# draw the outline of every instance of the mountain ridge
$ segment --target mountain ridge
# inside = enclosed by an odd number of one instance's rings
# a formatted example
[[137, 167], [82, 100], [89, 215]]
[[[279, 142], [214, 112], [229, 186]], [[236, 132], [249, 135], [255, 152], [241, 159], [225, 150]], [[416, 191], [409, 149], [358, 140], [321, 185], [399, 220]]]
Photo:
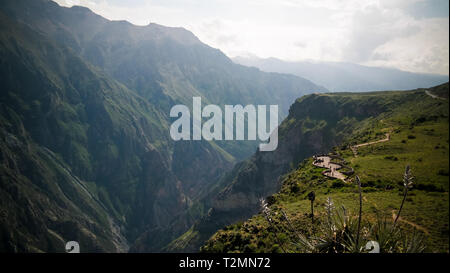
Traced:
[[[234, 64], [220, 51], [203, 44], [190, 32], [154, 25], [139, 27], [123, 22], [111, 22], [84, 8], [63, 8], [52, 2], [39, 0], [4, 0], [0, 6], [0, 59], [2, 74], [0, 100], [0, 115], [2, 135], [1, 180], [2, 199], [11, 201], [13, 205], [2, 204], [7, 210], [1, 220], [0, 227], [3, 233], [0, 245], [9, 251], [30, 252], [64, 252], [64, 241], [78, 240], [85, 252], [111, 252], [124, 251], [133, 246], [136, 239], [146, 234], [159, 240], [146, 246], [147, 251], [158, 251], [175, 237], [184, 232], [204, 213], [204, 205], [222, 174], [231, 167], [236, 160], [254, 151], [257, 143], [245, 142], [234, 143], [201, 141], [191, 142], [173, 142], [169, 134], [169, 110], [171, 106], [182, 103], [191, 104], [192, 96], [201, 96], [205, 103], [230, 104], [240, 103], [255, 104], [280, 103], [282, 115], [292, 100], [307, 92], [326, 90], [309, 81], [294, 76], [263, 72]], [[43, 207], [48, 207], [48, 215], [44, 213]], [[141, 32], [151, 33], [143, 38]]]
[[334, 92], [351, 92], [372, 91], [395, 90], [407, 90], [417, 88], [428, 88], [448, 81], [448, 75], [444, 75], [420, 73], [409, 72], [393, 68], [377, 67], [365, 66], [352, 63], [336, 62], [285, 61], [274, 58], [260, 58], [252, 56], [246, 57], [237, 57], [232, 58], [234, 62], [252, 67], [257, 67], [263, 71], [274, 72], [287, 73], [307, 78], [321, 85]]

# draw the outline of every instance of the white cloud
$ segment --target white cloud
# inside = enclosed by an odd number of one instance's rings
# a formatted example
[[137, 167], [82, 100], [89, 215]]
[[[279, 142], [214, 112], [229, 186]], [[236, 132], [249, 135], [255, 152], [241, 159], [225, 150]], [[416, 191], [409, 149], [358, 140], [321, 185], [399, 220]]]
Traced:
[[419, 24], [420, 30], [413, 35], [406, 37], [401, 37], [391, 40], [376, 48], [374, 52], [375, 57], [366, 64], [380, 66], [393, 66], [405, 70], [421, 72], [434, 72], [448, 75], [449, 67], [449, 33], [448, 28], [449, 22], [449, 18], [434, 18], [425, 20]]
[[62, 5], [70, 6], [74, 4], [86, 6], [106, 18], [116, 20], [127, 20], [135, 24], [144, 25], [153, 22], [170, 26], [180, 26], [189, 29], [204, 42], [221, 50], [229, 56], [252, 54], [262, 57], [274, 57], [291, 61], [300, 60], [341, 61], [372, 65], [379, 65], [417, 72], [448, 74], [448, 65], [449, 47], [448, 41], [449, 31], [448, 17], [435, 18], [412, 16], [407, 9], [416, 3], [423, 4], [425, 0], [282, 0], [249, 0], [245, 1], [235, 0], [154, 0], [150, 1], [138, 0], [127, 1], [111, 0], [55, 0]]
[[397, 9], [383, 9], [376, 5], [373, 5], [357, 11], [354, 13], [352, 21], [348, 27], [349, 31], [349, 44], [343, 48], [343, 58], [349, 61], [359, 62], [365, 62], [369, 61], [377, 48], [394, 39], [411, 36], [420, 30], [419, 26], [414, 22], [412, 18], [404, 15]]

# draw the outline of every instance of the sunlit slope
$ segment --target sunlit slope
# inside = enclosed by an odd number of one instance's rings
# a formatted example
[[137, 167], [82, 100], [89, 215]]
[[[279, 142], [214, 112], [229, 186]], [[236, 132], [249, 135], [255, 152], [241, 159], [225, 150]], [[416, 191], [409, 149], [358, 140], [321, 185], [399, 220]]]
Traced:
[[[312, 190], [316, 193], [315, 218], [324, 221], [325, 213], [324, 205], [327, 198], [331, 197], [336, 207], [343, 205], [354, 215], [358, 212], [358, 191], [354, 180], [355, 174], [361, 178], [363, 198], [363, 221], [374, 223], [378, 215], [392, 221], [393, 217], [397, 213], [403, 197], [403, 175], [406, 165], [410, 165], [414, 178], [414, 186], [408, 195], [399, 222], [402, 232], [409, 236], [415, 232], [423, 234], [428, 252], [449, 252], [448, 238], [449, 206], [448, 192], [449, 186], [449, 139], [448, 100], [442, 94], [448, 94], [448, 83], [428, 90], [432, 94], [440, 94], [438, 98], [431, 97], [424, 89], [401, 92], [377, 92], [366, 94], [330, 94], [318, 95], [333, 101], [344, 111], [354, 103], [375, 109], [384, 109], [378, 113], [362, 119], [349, 117], [352, 130], [329, 152], [342, 158], [336, 162], [344, 163], [349, 169], [353, 168], [355, 173], [347, 177], [346, 182], [326, 177], [321, 173], [324, 169], [312, 166], [313, 158], [308, 158], [281, 177], [281, 189], [268, 199], [271, 209], [280, 215], [280, 209], [284, 210], [298, 231], [309, 236], [320, 233], [312, 230], [310, 202], [307, 196]], [[274, 220], [281, 230], [272, 230], [263, 214], [256, 214], [250, 219], [227, 227], [214, 234], [203, 247], [202, 252], [283, 252], [283, 248], [288, 251], [300, 251], [292, 242], [295, 236], [291, 230], [283, 225], [279, 217]], [[290, 115], [282, 126], [291, 127], [300, 124], [305, 124], [305, 120], [318, 123], [311, 113], [302, 111], [301, 103], [309, 98], [301, 98], [298, 107], [299, 111], [297, 115]], [[360, 147], [355, 154], [350, 147], [359, 144], [376, 141], [385, 138], [386, 133], [391, 134], [388, 141]], [[318, 104], [316, 108], [318, 112], [334, 111], [323, 107]], [[319, 120], [328, 124], [330, 120], [324, 119], [325, 114]], [[344, 125], [341, 130], [349, 127]]]

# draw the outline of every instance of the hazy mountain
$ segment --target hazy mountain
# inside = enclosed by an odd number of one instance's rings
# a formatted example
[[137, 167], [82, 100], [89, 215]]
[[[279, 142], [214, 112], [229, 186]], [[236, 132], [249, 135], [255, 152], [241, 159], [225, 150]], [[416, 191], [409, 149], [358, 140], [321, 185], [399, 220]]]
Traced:
[[[279, 104], [281, 117], [285, 116], [290, 105], [298, 96], [308, 92], [321, 92], [327, 90], [302, 78], [284, 74], [272, 73], [262, 73], [258, 70], [235, 64], [220, 51], [202, 43], [190, 32], [182, 28], [174, 28], [153, 24], [146, 26], [136, 26], [124, 21], [109, 21], [93, 13], [89, 9], [82, 7], [63, 8], [53, 2], [40, 0], [34, 1], [25, 0], [11, 1], [2, 2], [2, 9], [9, 17], [14, 18], [47, 35], [54, 41], [71, 48], [76, 54], [151, 102], [167, 116], [172, 105], [179, 103], [191, 106], [193, 96], [201, 96], [204, 104]], [[249, 145], [244, 142], [238, 142], [239, 148], [229, 146], [227, 142], [217, 143], [233, 156], [242, 159], [250, 155], [254, 150], [255, 144]]]
[[64, 251], [64, 242], [78, 239], [84, 251], [126, 251], [136, 238], [149, 234], [154, 240], [146, 245], [147, 250], [156, 251], [189, 228], [204, 212], [204, 204], [213, 191], [217, 190], [220, 178], [236, 161], [254, 152], [256, 143], [243, 142], [171, 141], [169, 134], [169, 111], [171, 106], [181, 103], [191, 106], [193, 96], [201, 96], [204, 104], [280, 104], [280, 116], [286, 115], [289, 105], [298, 97], [307, 93], [327, 90], [300, 77], [265, 72], [235, 64], [218, 50], [201, 43], [193, 34], [181, 28], [171, 28], [152, 24], [144, 27], [136, 26], [124, 21], [109, 21], [82, 7], [62, 8], [52, 1], [36, 0], [5, 0], [0, 3], [0, 67], [2, 75], [0, 80], [1, 178], [0, 190], [2, 206], [0, 248], [5, 251]]
[[388, 68], [361, 66], [357, 64], [337, 62], [288, 62], [273, 58], [264, 59], [255, 57], [234, 57], [233, 61], [240, 64], [252, 67], [257, 67], [263, 71], [285, 73], [291, 74], [306, 78], [334, 92], [348, 92], [371, 91], [394, 90], [407, 90], [415, 88], [426, 88], [447, 82], [450, 77], [443, 75], [414, 73]]

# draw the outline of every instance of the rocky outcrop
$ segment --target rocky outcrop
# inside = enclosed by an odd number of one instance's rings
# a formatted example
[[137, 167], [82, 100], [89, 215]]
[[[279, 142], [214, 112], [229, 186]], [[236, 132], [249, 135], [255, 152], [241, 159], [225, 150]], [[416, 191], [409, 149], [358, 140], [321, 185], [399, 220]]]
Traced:
[[[248, 218], [259, 211], [259, 200], [273, 194], [280, 189], [280, 177], [303, 160], [316, 154], [326, 153], [333, 147], [339, 145], [345, 136], [352, 132], [355, 124], [352, 120], [360, 120], [379, 113], [388, 106], [367, 99], [367, 97], [337, 96], [330, 94], [311, 94], [298, 99], [290, 108], [288, 116], [279, 127], [279, 146], [274, 152], [257, 152], [248, 160], [236, 165], [229, 175], [225, 177], [225, 182], [218, 183], [224, 185], [221, 191], [211, 198], [211, 208], [210, 213], [195, 224], [194, 229], [199, 235], [196, 240], [190, 242], [189, 249], [168, 249], [172, 251], [197, 251], [203, 242], [217, 230], [226, 225]], [[181, 243], [176, 245], [186, 245]]]

